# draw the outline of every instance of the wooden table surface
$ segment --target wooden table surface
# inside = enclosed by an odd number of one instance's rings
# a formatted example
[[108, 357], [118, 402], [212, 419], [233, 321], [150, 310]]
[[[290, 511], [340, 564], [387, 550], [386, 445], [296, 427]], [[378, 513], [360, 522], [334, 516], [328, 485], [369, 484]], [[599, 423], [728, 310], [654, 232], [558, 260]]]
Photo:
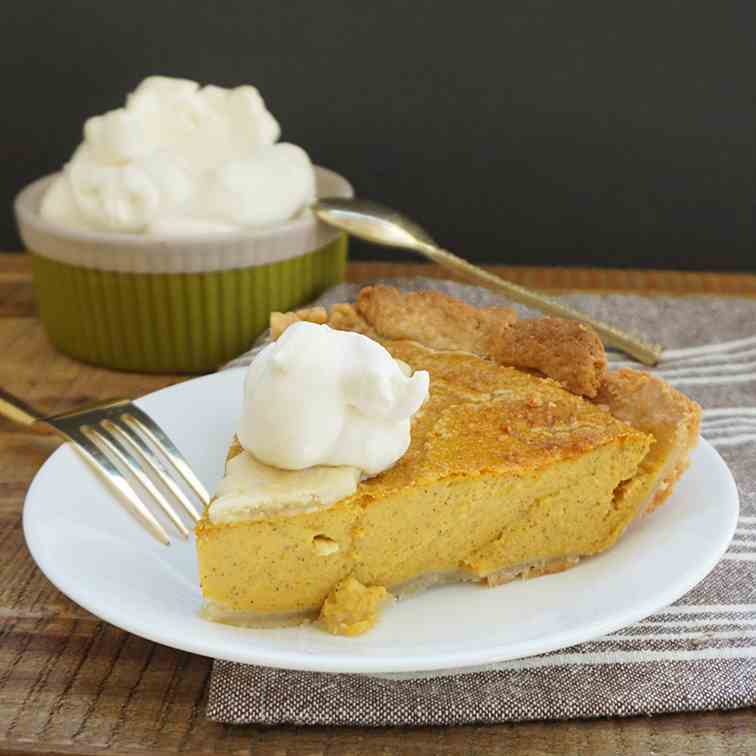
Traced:
[[[321, 754], [412, 754], [419, 756], [442, 754], [695, 754], [736, 756], [756, 753], [756, 710], [621, 719], [413, 729], [275, 728], [223, 726], [204, 719], [210, 660], [163, 647], [121, 631], [97, 619], [61, 595], [35, 567], [24, 544], [20, 518], [23, 499], [32, 477], [58, 442], [26, 432], [0, 419], [0, 753], [38, 752], [51, 753], [172, 753], [178, 751], [214, 751], [303, 756]], [[177, 376], [153, 376], [121, 373], [85, 366], [56, 353], [47, 342], [35, 313], [28, 259], [18, 255], [0, 255], [0, 384], [50, 414], [111, 396], [137, 396], [180, 380]], [[499, 268], [513, 280], [540, 288], [655, 292], [680, 294], [697, 293], [756, 296], [756, 275], [518, 268]], [[412, 274], [439, 275], [439, 271], [425, 265], [372, 263], [353, 263], [349, 271], [350, 280], [365, 281], [374, 277]]]

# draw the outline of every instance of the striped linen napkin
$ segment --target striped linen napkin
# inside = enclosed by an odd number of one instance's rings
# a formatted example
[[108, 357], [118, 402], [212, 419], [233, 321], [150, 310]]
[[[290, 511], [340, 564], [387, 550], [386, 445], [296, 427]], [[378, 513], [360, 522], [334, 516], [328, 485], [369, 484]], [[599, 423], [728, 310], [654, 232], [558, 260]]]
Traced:
[[[557, 652], [465, 670], [377, 676], [289, 671], [218, 661], [214, 662], [207, 714], [210, 719], [230, 723], [371, 726], [421, 726], [644, 714], [735, 708], [756, 704], [756, 300], [703, 296], [674, 297], [574, 294], [562, 299], [599, 318], [648, 334], [670, 347], [654, 372], [698, 401], [704, 408], [702, 435], [717, 448], [733, 472], [741, 496], [741, 513], [735, 537], [727, 553], [710, 575], [674, 605], [616, 633]], [[436, 288], [481, 307], [502, 302], [485, 289], [445, 281], [415, 278], [383, 281], [407, 289]], [[326, 304], [353, 300], [359, 287], [343, 285], [329, 291], [318, 302]], [[622, 355], [610, 354], [611, 367], [625, 365]], [[230, 366], [249, 363], [249, 352]], [[534, 316], [522, 307], [523, 316]]]

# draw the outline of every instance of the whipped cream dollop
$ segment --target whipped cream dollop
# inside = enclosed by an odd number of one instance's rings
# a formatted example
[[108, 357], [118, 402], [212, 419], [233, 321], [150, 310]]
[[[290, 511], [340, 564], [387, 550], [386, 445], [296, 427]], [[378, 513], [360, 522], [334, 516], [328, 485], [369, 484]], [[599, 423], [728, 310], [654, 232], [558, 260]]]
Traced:
[[60, 175], [55, 179], [43, 197], [39, 213], [46, 219], [73, 229], [163, 235], [199, 232], [229, 231], [286, 221], [304, 210], [315, 198], [315, 174], [308, 155], [298, 146], [279, 142], [280, 125], [267, 109], [257, 89], [249, 85], [228, 89], [184, 80], [158, 76], [146, 78], [127, 99], [124, 107], [86, 120], [83, 140]]
[[382, 472], [398, 461], [410, 445], [410, 421], [429, 395], [429, 375], [425, 370], [408, 375], [383, 346], [362, 335], [302, 321], [290, 325], [278, 340], [264, 349], [249, 367], [245, 384], [244, 408], [238, 434], [241, 445], [258, 461], [285, 470], [301, 470], [319, 465], [355, 467], [368, 476]]

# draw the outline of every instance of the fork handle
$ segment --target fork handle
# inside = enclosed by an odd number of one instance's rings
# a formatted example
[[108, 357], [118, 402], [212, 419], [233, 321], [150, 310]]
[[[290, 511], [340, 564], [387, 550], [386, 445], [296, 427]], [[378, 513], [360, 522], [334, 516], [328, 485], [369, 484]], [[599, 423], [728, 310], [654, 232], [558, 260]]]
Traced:
[[8, 392], [0, 388], [0, 416], [4, 417], [20, 425], [28, 428], [34, 425], [43, 419], [41, 415], [21, 400]]

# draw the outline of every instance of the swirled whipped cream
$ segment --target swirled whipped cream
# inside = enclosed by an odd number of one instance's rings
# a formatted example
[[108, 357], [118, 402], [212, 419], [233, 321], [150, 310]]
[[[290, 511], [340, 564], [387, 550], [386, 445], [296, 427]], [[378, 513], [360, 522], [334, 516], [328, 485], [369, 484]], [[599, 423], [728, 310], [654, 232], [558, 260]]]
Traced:
[[395, 464], [409, 448], [411, 419], [424, 403], [429, 393], [429, 374], [425, 371], [412, 372], [407, 366], [398, 362], [380, 344], [360, 334], [333, 330], [328, 326], [299, 321], [288, 328], [277, 341], [262, 350], [247, 371], [243, 411], [237, 436], [244, 451], [231, 460], [209, 512], [213, 522], [231, 522], [272, 512], [305, 511], [327, 506], [355, 491], [361, 478], [378, 474]]
[[386, 349], [376, 342], [360, 334], [335, 330], [327, 326], [300, 321], [287, 328], [278, 340], [264, 349], [250, 367], [245, 382], [244, 409], [238, 434], [241, 445], [259, 461], [278, 468], [300, 470], [319, 465], [356, 467], [367, 475], [376, 475], [393, 465], [406, 451], [410, 442], [410, 420], [427, 398], [430, 378], [426, 371], [419, 371], [408, 377]]
[[40, 209], [42, 217], [72, 229], [162, 235], [215, 231], [229, 231], [286, 221], [301, 212], [315, 197], [315, 175], [308, 155], [298, 146], [278, 142], [280, 127], [253, 86], [242, 86], [232, 89], [210, 86], [201, 87], [196, 82], [164, 77], [148, 77], [128, 96], [124, 107], [86, 120], [83, 141], [43, 197]]

